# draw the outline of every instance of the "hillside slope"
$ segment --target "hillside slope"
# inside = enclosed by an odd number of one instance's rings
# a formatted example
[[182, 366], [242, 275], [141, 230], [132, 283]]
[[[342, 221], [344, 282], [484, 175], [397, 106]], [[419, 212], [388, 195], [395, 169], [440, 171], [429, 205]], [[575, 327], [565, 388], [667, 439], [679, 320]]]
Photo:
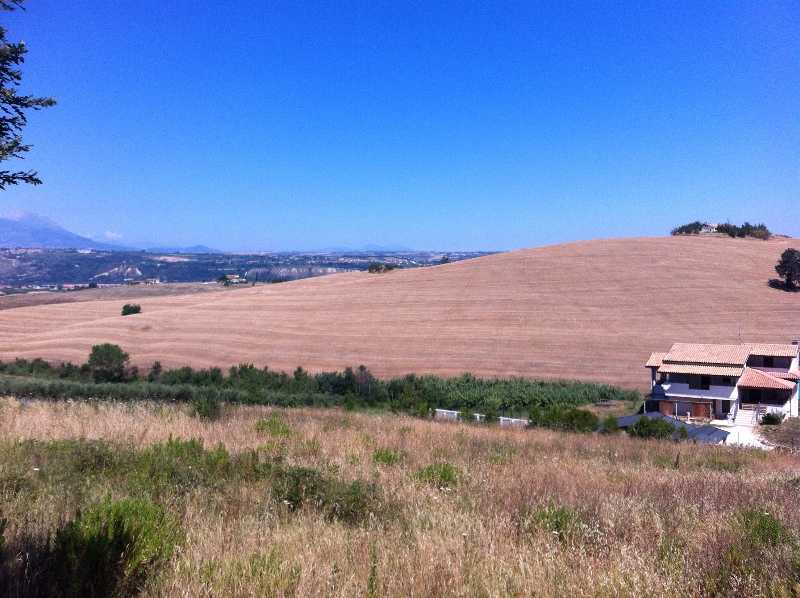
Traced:
[[0, 312], [0, 359], [41, 356], [48, 359], [83, 362], [92, 344], [105, 341], [121, 344], [140, 366], [159, 360], [166, 365], [223, 366], [244, 362], [290, 370], [299, 365], [315, 370], [365, 364], [381, 376], [423, 371], [447, 375], [469, 371], [479, 375], [516, 375], [589, 379], [645, 388], [648, 378], [642, 364], [651, 351], [667, 349], [672, 342], [785, 341], [800, 334], [800, 295], [770, 289], [765, 282], [774, 275], [773, 266], [784, 247], [800, 245], [797, 239], [758, 240], [673, 237], [588, 241], [506, 253], [435, 267], [397, 271], [386, 274], [351, 273], [219, 293], [142, 299], [143, 314], [121, 318], [119, 301], [98, 301], [19, 308]]

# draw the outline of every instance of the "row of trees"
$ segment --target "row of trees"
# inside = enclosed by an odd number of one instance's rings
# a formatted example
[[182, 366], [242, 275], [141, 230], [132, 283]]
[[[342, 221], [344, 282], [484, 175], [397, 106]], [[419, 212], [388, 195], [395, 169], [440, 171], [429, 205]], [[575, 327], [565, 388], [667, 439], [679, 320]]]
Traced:
[[[172, 395], [152, 386], [192, 389], [214, 389], [234, 392], [238, 400], [257, 403], [298, 404], [336, 404], [355, 407], [376, 407], [421, 414], [436, 408], [485, 412], [514, 416], [527, 416], [532, 409], [555, 405], [572, 406], [608, 400], [638, 401], [639, 393], [608, 385], [569, 381], [541, 381], [518, 378], [500, 379], [480, 379], [468, 374], [453, 378], [409, 375], [389, 380], [379, 380], [366, 367], [348, 368], [342, 371], [312, 374], [299, 367], [291, 375], [250, 364], [235, 366], [224, 372], [219, 368], [195, 369], [188, 367], [165, 370], [158, 361], [146, 372], [130, 366], [128, 354], [115, 344], [94, 345], [86, 363], [79, 366], [67, 363], [54, 366], [40, 359], [0, 363], [0, 375], [99, 384], [151, 385], [147, 392]], [[125, 393], [127, 398], [136, 394], [133, 390]]]
[[670, 232], [673, 236], [698, 234], [705, 230], [725, 234], [731, 237], [751, 237], [764, 240], [768, 239], [772, 234], [764, 223], [754, 224], [747, 222], [739, 226], [729, 223], [720, 224], [712, 226], [705, 222], [695, 221], [675, 228]]

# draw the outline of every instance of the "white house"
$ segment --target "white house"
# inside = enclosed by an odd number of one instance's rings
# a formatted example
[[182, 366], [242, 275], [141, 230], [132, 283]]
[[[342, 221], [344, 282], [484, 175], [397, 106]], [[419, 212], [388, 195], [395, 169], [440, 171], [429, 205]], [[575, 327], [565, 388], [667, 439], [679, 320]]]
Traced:
[[775, 412], [782, 416], [799, 416], [800, 370], [800, 346], [795, 342], [791, 344], [703, 344], [675, 343], [667, 353], [652, 353], [645, 366], [651, 370], [651, 405], [665, 415], [688, 416], [699, 418], [732, 420], [739, 424], [755, 424], [765, 412]]

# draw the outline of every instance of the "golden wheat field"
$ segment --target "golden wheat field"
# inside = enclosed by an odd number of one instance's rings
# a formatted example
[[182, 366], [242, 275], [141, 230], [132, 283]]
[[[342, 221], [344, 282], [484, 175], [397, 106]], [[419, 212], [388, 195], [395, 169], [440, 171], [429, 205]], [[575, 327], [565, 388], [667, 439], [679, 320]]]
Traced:
[[132, 362], [145, 367], [157, 359], [168, 366], [228, 366], [242, 362], [288, 370], [300, 365], [314, 371], [364, 364], [381, 377], [411, 372], [456, 375], [467, 371], [482, 376], [566, 377], [644, 388], [649, 380], [642, 365], [651, 351], [666, 350], [674, 342], [784, 342], [800, 333], [800, 294], [783, 292], [766, 286], [781, 251], [800, 242], [783, 238], [771, 240], [672, 237], [589, 241], [510, 252], [436, 267], [395, 271], [383, 274], [349, 273], [287, 283], [244, 288], [229, 292], [141, 298], [142, 314], [120, 317], [121, 299], [16, 308], [0, 311], [0, 359], [44, 357], [49, 360], [84, 361], [93, 343], [116, 342], [131, 354]]
[[[206, 422], [191, 417], [177, 407], [150, 404], [26, 403], [7, 398], [0, 402], [0, 486], [7, 549], [18, 556], [2, 563], [8, 595], [28, 596], [40, 563], [31, 548], [69, 519], [104, 497], [120, 499], [134, 492], [154, 497], [176, 520], [182, 534], [169, 558], [135, 590], [146, 596], [614, 596], [790, 595], [797, 575], [798, 459], [786, 454], [629, 439], [623, 435], [582, 435], [434, 422], [387, 414], [351, 413], [339, 410], [279, 410], [262, 407], [228, 407], [221, 420]], [[290, 512], [276, 495], [275, 477], [249, 477], [221, 467], [218, 455], [207, 477], [200, 476], [201, 466], [180, 452], [177, 473], [161, 478], [169, 460], [150, 460], [143, 479], [140, 460], [132, 459], [118, 472], [113, 461], [126, 451], [147, 451], [175, 438], [202, 440], [206, 452], [223, 445], [233, 459], [244, 456], [285, 468], [304, 468], [347, 483], [357, 479], [377, 492], [377, 499], [356, 508], [354, 520], [329, 517], [319, 503], [309, 502]], [[432, 466], [450, 468], [451, 477], [424, 474]]]

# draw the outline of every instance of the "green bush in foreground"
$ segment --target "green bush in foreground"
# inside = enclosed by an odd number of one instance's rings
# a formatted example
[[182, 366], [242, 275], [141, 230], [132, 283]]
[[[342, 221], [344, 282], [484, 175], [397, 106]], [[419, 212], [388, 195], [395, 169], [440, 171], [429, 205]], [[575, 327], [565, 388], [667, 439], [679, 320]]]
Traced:
[[57, 579], [53, 581], [61, 586], [65, 595], [82, 596], [134, 596], [154, 572], [170, 558], [181, 536], [177, 523], [159, 506], [146, 500], [134, 499], [114, 500], [104, 499], [58, 531], [54, 545], [54, 558], [56, 562]]
[[326, 518], [353, 525], [364, 523], [372, 516], [386, 515], [387, 509], [377, 485], [359, 480], [345, 482], [325, 475], [315, 469], [303, 467], [286, 467], [278, 470], [273, 478], [272, 489], [273, 499], [286, 505], [291, 512], [304, 507], [311, 507], [323, 513]]
[[459, 482], [462, 476], [460, 471], [454, 466], [445, 462], [428, 465], [420, 469], [416, 474], [415, 478], [420, 481], [438, 488], [450, 488], [456, 486]]
[[399, 451], [388, 448], [378, 448], [373, 453], [373, 462], [384, 465], [394, 465], [400, 462], [404, 455]]

